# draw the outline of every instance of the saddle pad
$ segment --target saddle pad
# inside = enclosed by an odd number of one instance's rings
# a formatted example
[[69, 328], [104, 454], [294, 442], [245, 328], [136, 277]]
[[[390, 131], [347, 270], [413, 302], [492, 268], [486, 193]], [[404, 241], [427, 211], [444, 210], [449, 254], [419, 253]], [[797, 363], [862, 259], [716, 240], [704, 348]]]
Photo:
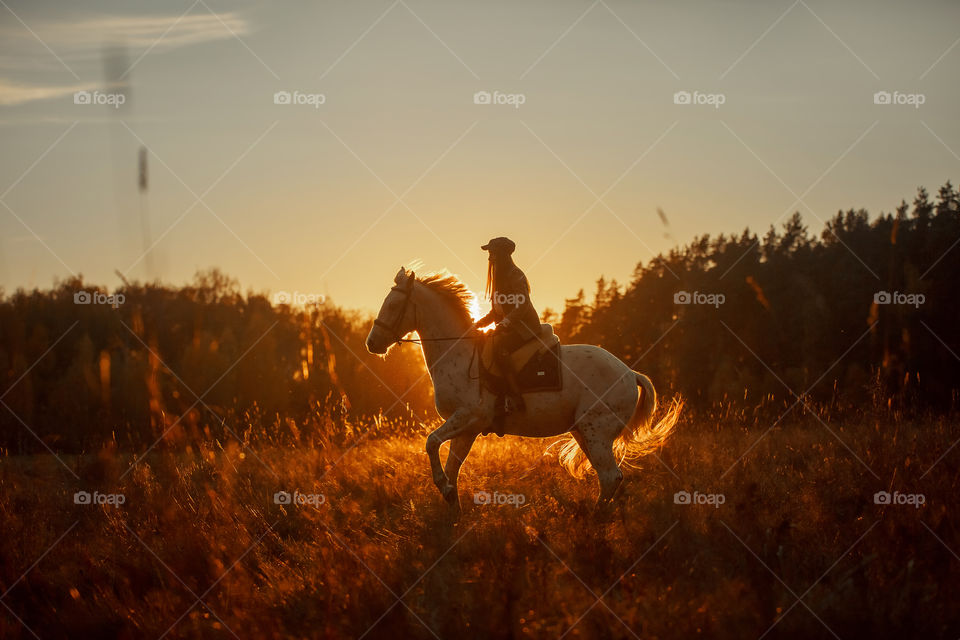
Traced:
[[[517, 382], [521, 392], [556, 390], [562, 389], [561, 353], [560, 342], [549, 324], [542, 324], [541, 329], [541, 336], [527, 342], [511, 355], [511, 359], [517, 373]], [[498, 394], [506, 393], [506, 384], [492, 358], [491, 341], [487, 341], [482, 348], [480, 362], [480, 376], [484, 386], [493, 393]]]
[[[559, 344], [559, 339], [554, 333], [551, 324], [544, 323], [540, 325], [541, 330], [539, 336], [530, 339], [512, 353], [510, 359], [514, 371], [521, 371], [531, 360], [534, 356], [544, 352]], [[481, 363], [486, 371], [492, 375], [500, 377], [501, 373], [493, 355], [493, 340], [485, 339], [481, 351]]]
[[561, 353], [559, 341], [555, 345], [534, 355], [524, 367], [520, 369], [517, 379], [521, 392], [543, 391], [550, 390], [558, 390], [562, 388]]

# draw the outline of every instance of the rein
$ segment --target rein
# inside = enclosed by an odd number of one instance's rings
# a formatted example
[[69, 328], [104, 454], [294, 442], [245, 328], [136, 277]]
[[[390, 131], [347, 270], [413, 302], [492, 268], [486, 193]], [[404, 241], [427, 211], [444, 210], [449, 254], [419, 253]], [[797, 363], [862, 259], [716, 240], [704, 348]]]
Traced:
[[402, 338], [397, 339], [396, 343], [418, 343], [427, 342], [448, 341], [471, 340], [478, 340], [473, 349], [468, 367], [468, 377], [472, 380], [479, 380], [480, 376], [478, 371], [476, 378], [469, 373], [473, 366], [474, 362], [478, 360], [477, 356], [480, 348], [479, 342], [479, 338], [467, 336], [465, 337], [451, 337], [429, 338], [410, 339]]

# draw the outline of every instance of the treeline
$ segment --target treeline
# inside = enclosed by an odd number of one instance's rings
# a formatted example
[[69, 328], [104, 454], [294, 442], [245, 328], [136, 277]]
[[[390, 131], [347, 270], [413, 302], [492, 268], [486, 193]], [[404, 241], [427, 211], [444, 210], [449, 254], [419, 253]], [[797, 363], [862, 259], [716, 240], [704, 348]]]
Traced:
[[72, 452], [96, 449], [110, 442], [142, 450], [159, 439], [176, 443], [212, 436], [222, 440], [249, 437], [251, 431], [301, 439], [350, 435], [360, 416], [375, 417], [367, 423], [376, 428], [381, 412], [393, 428], [418, 428], [417, 421], [433, 409], [428, 379], [420, 377], [423, 371], [416, 349], [395, 350], [385, 359], [369, 355], [364, 345], [370, 318], [326, 304], [300, 308], [272, 304], [263, 294], [241, 294], [237, 283], [215, 270], [197, 275], [193, 284], [178, 289], [157, 285], [127, 284], [111, 293], [73, 278], [48, 291], [19, 291], [0, 300], [0, 447], [12, 453], [52, 450]]
[[956, 408], [960, 383], [960, 246], [960, 217], [957, 191], [949, 182], [940, 189], [934, 202], [922, 187], [911, 205], [903, 201], [896, 211], [871, 220], [865, 210], [838, 212], [826, 225], [819, 237], [812, 237], [796, 213], [778, 230], [772, 227], [762, 238], [746, 230], [738, 236], [700, 237], [689, 244], [638, 266], [628, 286], [600, 279], [591, 303], [583, 294], [568, 300], [561, 315], [549, 314], [564, 341], [600, 344], [653, 378], [659, 388], [680, 391], [693, 406], [708, 407], [728, 402], [789, 407], [798, 395], [821, 406], [838, 408], [887, 407], [897, 410], [951, 410]]

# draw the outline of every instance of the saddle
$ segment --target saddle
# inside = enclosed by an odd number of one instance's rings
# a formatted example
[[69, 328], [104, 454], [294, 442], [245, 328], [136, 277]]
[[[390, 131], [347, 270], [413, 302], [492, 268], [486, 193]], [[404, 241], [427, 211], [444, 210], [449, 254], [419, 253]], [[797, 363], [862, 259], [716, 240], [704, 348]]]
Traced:
[[[550, 324], [542, 323], [539, 334], [531, 338], [509, 355], [512, 366], [517, 373], [517, 382], [522, 393], [536, 391], [559, 390], [562, 386], [560, 342]], [[488, 391], [497, 394], [502, 394], [508, 389], [494, 357], [493, 340], [486, 338], [480, 348], [479, 368], [481, 381]]]

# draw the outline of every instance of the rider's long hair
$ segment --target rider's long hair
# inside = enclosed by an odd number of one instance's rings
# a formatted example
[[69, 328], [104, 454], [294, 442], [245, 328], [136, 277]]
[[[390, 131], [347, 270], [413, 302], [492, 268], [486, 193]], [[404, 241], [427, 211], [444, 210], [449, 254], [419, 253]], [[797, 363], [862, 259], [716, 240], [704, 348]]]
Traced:
[[[485, 298], [492, 300], [494, 293], [500, 288], [502, 283], [499, 280], [499, 273], [510, 273], [510, 267], [515, 266], [510, 255], [499, 255], [491, 253], [488, 262], [487, 276], [485, 288]], [[527, 287], [526, 295], [530, 295], [530, 288], [528, 282]]]
[[485, 289], [485, 297], [492, 300], [495, 289], [495, 281], [497, 273], [496, 265], [496, 261], [493, 254], [491, 254], [488, 261], [488, 265]]

